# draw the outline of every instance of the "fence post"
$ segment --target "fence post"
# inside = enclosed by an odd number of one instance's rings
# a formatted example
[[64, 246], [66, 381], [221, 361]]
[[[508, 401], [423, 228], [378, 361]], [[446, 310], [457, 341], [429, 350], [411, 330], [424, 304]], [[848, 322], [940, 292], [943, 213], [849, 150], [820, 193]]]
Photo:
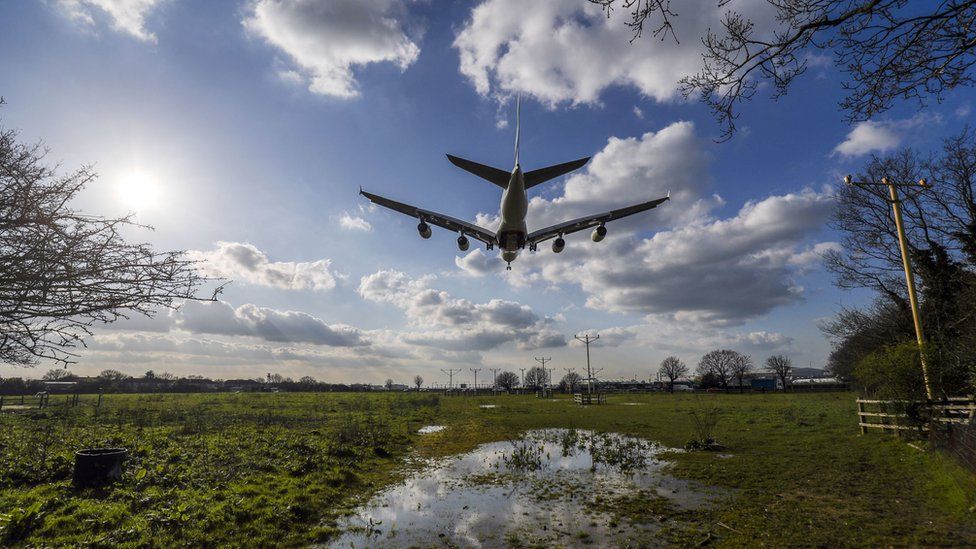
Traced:
[[858, 420], [861, 434], [866, 434], [867, 428], [862, 424], [866, 422], [865, 421], [865, 416], [863, 415], [864, 409], [864, 403], [859, 399], [857, 400], [858, 412]]
[[3, 406], [4, 402], [4, 398], [3, 395], [0, 395], [0, 411], [2, 411]]

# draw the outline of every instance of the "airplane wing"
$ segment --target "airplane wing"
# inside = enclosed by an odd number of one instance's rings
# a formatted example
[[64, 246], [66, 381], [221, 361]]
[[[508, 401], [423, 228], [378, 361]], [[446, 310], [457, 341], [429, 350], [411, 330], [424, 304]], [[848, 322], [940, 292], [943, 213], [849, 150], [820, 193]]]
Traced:
[[366, 192], [361, 189], [360, 193], [376, 204], [422, 220], [426, 222], [446, 229], [453, 232], [463, 233], [492, 246], [496, 243], [495, 235], [487, 230], [459, 219], [409, 205]]
[[568, 221], [532, 232], [525, 238], [528, 242], [535, 244], [557, 236], [569, 234], [600, 225], [610, 221], [622, 218], [654, 208], [668, 200], [669, 196], [647, 202], [594, 215]]

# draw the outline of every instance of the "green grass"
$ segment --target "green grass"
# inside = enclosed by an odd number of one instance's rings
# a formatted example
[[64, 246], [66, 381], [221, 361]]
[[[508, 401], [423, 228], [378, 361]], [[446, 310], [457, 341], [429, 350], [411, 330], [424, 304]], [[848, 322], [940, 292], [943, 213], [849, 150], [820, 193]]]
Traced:
[[[480, 443], [511, 438], [530, 428], [567, 427], [627, 433], [681, 448], [694, 435], [691, 411], [715, 404], [719, 417], [714, 435], [733, 457], [723, 458], [712, 452], [672, 453], [669, 473], [717, 489], [722, 494], [711, 510], [677, 513], [642, 493], [600, 504], [620, 520], [641, 521], [676, 519], [682, 523], [665, 528], [664, 539], [681, 544], [710, 540], [726, 546], [784, 545], [976, 545], [976, 518], [972, 512], [976, 479], [936, 452], [920, 452], [887, 435], [858, 435], [853, 394], [743, 395], [612, 395], [607, 406], [576, 407], [569, 399], [543, 400], [528, 396], [472, 397], [388, 394], [107, 395], [97, 418], [89, 399], [79, 408], [0, 414], [0, 545], [66, 545], [143, 546], [177, 545], [300, 546], [330, 539], [336, 517], [404, 474], [403, 459], [412, 452], [438, 457], [468, 451]], [[75, 491], [70, 484], [73, 450], [95, 446], [124, 446], [131, 451], [123, 481], [104, 490]], [[450, 429], [422, 437], [412, 433], [428, 422], [446, 424]], [[478, 408], [492, 402], [499, 408]]]

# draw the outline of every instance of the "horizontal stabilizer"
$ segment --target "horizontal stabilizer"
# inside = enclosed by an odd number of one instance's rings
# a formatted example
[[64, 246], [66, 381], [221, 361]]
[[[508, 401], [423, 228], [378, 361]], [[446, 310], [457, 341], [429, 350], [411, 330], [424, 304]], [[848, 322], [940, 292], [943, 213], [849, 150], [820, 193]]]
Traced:
[[456, 166], [495, 184], [504, 189], [508, 187], [511, 174], [502, 170], [448, 154], [447, 157]]
[[590, 157], [584, 158], [531, 171], [524, 173], [525, 188], [528, 189], [537, 185], [578, 169], [583, 166], [589, 161]]

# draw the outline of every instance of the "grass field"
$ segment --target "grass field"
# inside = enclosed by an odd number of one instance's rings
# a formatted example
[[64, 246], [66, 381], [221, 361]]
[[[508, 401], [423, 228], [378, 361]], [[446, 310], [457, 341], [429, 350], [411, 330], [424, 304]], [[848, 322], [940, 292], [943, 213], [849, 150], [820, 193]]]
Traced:
[[[80, 406], [0, 414], [0, 546], [94, 545], [99, 546], [299, 546], [333, 540], [335, 519], [405, 474], [404, 459], [411, 454], [437, 457], [468, 451], [481, 443], [509, 439], [530, 428], [569, 427], [635, 435], [678, 448], [694, 437], [692, 413], [715, 407], [718, 420], [714, 435], [732, 457], [706, 452], [670, 453], [669, 473], [727, 493], [714, 507], [683, 515], [684, 528], [666, 531], [657, 541], [682, 545], [706, 542], [723, 546], [976, 545], [976, 479], [936, 452], [922, 452], [886, 435], [857, 435], [853, 394], [685, 395], [611, 395], [608, 405], [579, 408], [569, 399], [542, 400], [529, 396], [451, 397], [423, 394], [280, 394], [108, 395], [96, 416], [90, 397]], [[123, 446], [131, 451], [123, 481], [102, 490], [75, 491], [70, 484], [73, 451], [93, 446]], [[623, 521], [657, 520], [671, 511], [637, 494], [601, 503]], [[448, 427], [443, 433], [416, 435], [417, 428], [434, 422]]]

